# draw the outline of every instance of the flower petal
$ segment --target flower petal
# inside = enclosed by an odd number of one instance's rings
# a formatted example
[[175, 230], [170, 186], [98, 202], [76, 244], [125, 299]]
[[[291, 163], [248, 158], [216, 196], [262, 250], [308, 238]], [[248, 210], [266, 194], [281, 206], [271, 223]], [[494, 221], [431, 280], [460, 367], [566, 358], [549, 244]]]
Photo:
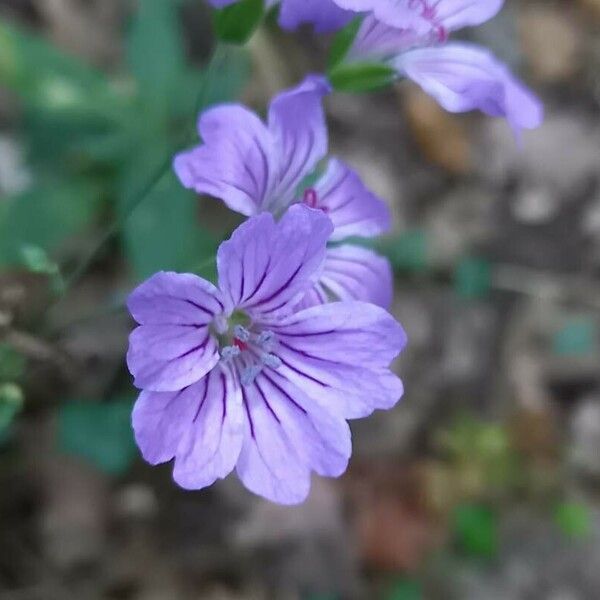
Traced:
[[418, 32], [425, 32], [430, 29], [430, 25], [426, 19], [422, 16], [422, 0], [335, 0], [340, 7], [349, 10], [357, 12], [371, 13], [378, 19], [394, 27], [402, 29], [412, 29]]
[[501, 63], [487, 50], [470, 44], [454, 43], [439, 47], [425, 48], [413, 50], [400, 55], [394, 62], [396, 68], [420, 86], [450, 112], [462, 112], [478, 109], [490, 116], [505, 117], [517, 134], [522, 129], [532, 129], [538, 127], [543, 119], [543, 108], [541, 102], [520, 82], [511, 74], [505, 65]]
[[368, 249], [351, 245], [344, 245], [328, 249], [324, 267], [320, 280], [321, 285], [331, 292], [334, 297], [341, 301], [356, 300], [373, 303], [387, 310], [391, 304], [393, 294], [392, 275], [390, 264], [387, 260]]
[[180, 153], [174, 160], [174, 169], [183, 185], [187, 188], [222, 199], [231, 209], [248, 216], [260, 212], [271, 195], [277, 175], [277, 161], [271, 135], [262, 121], [251, 111], [240, 105], [221, 105], [207, 111], [201, 115], [199, 122], [199, 132], [204, 144], [191, 150]]
[[279, 159], [279, 172], [276, 191], [274, 195], [275, 204], [271, 203], [267, 208], [271, 210], [286, 208], [294, 198], [297, 186], [315, 167], [319, 160], [326, 155], [328, 146], [327, 131], [322, 103], [322, 98], [332, 90], [323, 76], [309, 75], [301, 84], [276, 96], [271, 103], [269, 111], [268, 122], [269, 129], [273, 136]]
[[139, 388], [163, 392], [180, 390], [200, 380], [218, 362], [217, 346], [208, 328], [210, 321], [223, 310], [223, 304], [218, 291], [209, 283], [194, 275], [161, 272], [156, 274], [137, 288], [128, 298], [128, 306], [132, 315], [141, 325], [131, 333], [127, 361], [130, 371], [135, 378], [134, 383]]
[[319, 208], [323, 208], [332, 221], [334, 228], [330, 241], [338, 241], [350, 236], [357, 236], [368, 237], [378, 235], [388, 230], [391, 225], [391, 217], [389, 209], [385, 202], [368, 190], [356, 172], [342, 162], [333, 158], [329, 163], [327, 170], [314, 187], [317, 194]]
[[182, 487], [188, 489], [200, 489], [229, 474], [235, 466], [242, 446], [244, 429], [244, 415], [241, 403], [241, 392], [239, 386], [229, 371], [225, 369], [215, 368], [198, 385], [196, 398], [200, 400], [196, 404], [194, 414], [180, 439], [177, 449], [173, 474], [174, 480]]
[[247, 416], [247, 429], [237, 468], [238, 475], [248, 489], [270, 500], [283, 504], [296, 504], [302, 502], [308, 494], [310, 486], [310, 473], [312, 469], [320, 475], [337, 477], [345, 471], [351, 451], [350, 432], [347, 424], [343, 418], [331, 414], [316, 402], [310, 399], [298, 388], [272, 370], [265, 370], [251, 386], [241, 388]]
[[239, 390], [226, 372], [215, 369], [199, 382], [178, 392], [154, 392], [142, 391], [133, 409], [132, 422], [136, 440], [145, 460], [154, 465], [166, 462], [176, 457], [174, 478], [183, 488], [198, 489], [211, 484], [218, 478], [224, 477], [233, 470], [241, 448], [243, 431], [243, 414], [241, 410]]
[[425, 0], [425, 16], [438, 26], [443, 27], [445, 31], [453, 31], [468, 26], [474, 26], [479, 25], [493, 18], [500, 10], [504, 4], [504, 0]]
[[303, 390], [312, 398], [319, 398], [330, 409], [347, 418], [356, 418], [366, 416], [376, 409], [391, 408], [403, 394], [402, 382], [388, 369], [391, 362], [406, 345], [406, 335], [398, 322], [383, 309], [374, 305], [360, 302], [338, 302], [305, 309], [288, 318], [285, 322], [273, 329], [277, 335], [278, 345], [275, 351], [283, 363], [278, 372]]
[[371, 13], [364, 18], [346, 58], [349, 62], [358, 60], [373, 59], [385, 59], [394, 57], [400, 53], [429, 40], [429, 31], [425, 35], [413, 29], [394, 27], [378, 19]]
[[301, 205], [293, 205], [277, 224], [271, 214], [264, 213], [248, 220], [237, 229], [229, 240], [220, 246], [217, 257], [219, 285], [224, 294], [227, 312], [239, 307], [255, 317], [270, 318], [290, 310], [317, 279], [325, 257], [326, 243], [332, 229], [331, 221], [320, 211], [311, 209]]
[[279, 23], [282, 28], [293, 30], [306, 23], [314, 26], [315, 33], [326, 33], [334, 31], [346, 25], [354, 16], [352, 12], [346, 11], [341, 8], [332, 0], [282, 0], [279, 19]]
[[130, 295], [127, 301], [128, 308], [134, 319], [141, 325], [161, 324], [186, 325], [204, 325], [211, 321], [214, 316], [224, 311], [220, 293], [214, 285], [193, 274], [182, 274], [171, 272], [158, 272], [135, 289]]

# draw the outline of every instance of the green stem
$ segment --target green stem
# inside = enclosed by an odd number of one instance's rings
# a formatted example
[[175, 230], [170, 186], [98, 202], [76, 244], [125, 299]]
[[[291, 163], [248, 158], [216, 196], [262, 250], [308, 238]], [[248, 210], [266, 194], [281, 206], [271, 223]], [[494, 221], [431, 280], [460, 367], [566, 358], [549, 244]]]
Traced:
[[[60, 295], [64, 295], [85, 274], [106, 244], [118, 233], [136, 209], [161, 180], [168, 171], [171, 165], [173, 157], [177, 150], [169, 154], [153, 173], [147, 182], [138, 193], [134, 194], [132, 198], [126, 202], [124, 210], [121, 215], [102, 236], [75, 270], [66, 279]], [[214, 72], [225, 57], [225, 53], [217, 43], [203, 78], [195, 104], [194, 113], [194, 121], [199, 110], [207, 103]], [[177, 149], [185, 147], [196, 133], [186, 133], [185, 138]]]

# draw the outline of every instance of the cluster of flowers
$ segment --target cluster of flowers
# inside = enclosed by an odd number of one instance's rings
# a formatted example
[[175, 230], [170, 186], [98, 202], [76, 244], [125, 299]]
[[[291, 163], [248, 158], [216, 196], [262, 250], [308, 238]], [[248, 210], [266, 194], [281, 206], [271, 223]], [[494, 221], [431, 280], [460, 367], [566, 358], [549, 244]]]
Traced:
[[[198, 126], [202, 144], [175, 157], [174, 168], [183, 186], [220, 199], [231, 209], [249, 217], [219, 249], [217, 257], [218, 287], [192, 274], [158, 273], [138, 287], [129, 297], [128, 308], [139, 326], [131, 333], [128, 364], [136, 386], [142, 390], [132, 415], [136, 439], [146, 460], [155, 465], [174, 459], [174, 480], [185, 489], [201, 489], [235, 470], [250, 491], [282, 504], [303, 502], [309, 491], [311, 473], [334, 477], [344, 473], [352, 450], [347, 420], [367, 416], [375, 409], [389, 409], [402, 397], [402, 384], [389, 365], [407, 344], [404, 330], [387, 311], [392, 299], [392, 275], [387, 261], [370, 250], [344, 243], [345, 238], [377, 236], [391, 227], [387, 204], [370, 192], [354, 170], [337, 158], [327, 158], [328, 140], [322, 100], [331, 90], [325, 77], [310, 74], [300, 85], [273, 98], [265, 122], [244, 106], [231, 104], [217, 106], [201, 114]], [[302, 0], [281, 0], [280, 22], [288, 28], [310, 20], [321, 32], [343, 26], [360, 11], [367, 11], [348, 55], [348, 61], [376, 53], [423, 86], [451, 111], [478, 108], [491, 115], [506, 116], [515, 129], [535, 126], [541, 119], [541, 105], [485, 51], [461, 45], [437, 46], [454, 27], [483, 21], [499, 9], [502, 0]], [[210, 0], [216, 6], [224, 6], [236, 0]]]

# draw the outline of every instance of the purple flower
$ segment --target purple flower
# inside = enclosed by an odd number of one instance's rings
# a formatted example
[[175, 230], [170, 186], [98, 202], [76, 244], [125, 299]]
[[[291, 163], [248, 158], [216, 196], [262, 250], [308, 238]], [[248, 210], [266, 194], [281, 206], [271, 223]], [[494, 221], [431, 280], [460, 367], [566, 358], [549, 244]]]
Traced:
[[[248, 216], [268, 211], [279, 217], [291, 204], [299, 202], [327, 213], [334, 226], [330, 241], [338, 242], [349, 236], [375, 236], [389, 229], [391, 218], [386, 204], [368, 190], [354, 171], [340, 160], [331, 159], [324, 172], [310, 188], [301, 189], [304, 180], [327, 154], [327, 132], [321, 98], [331, 90], [323, 77], [309, 76], [298, 86], [275, 97], [270, 106], [266, 125], [255, 113], [237, 104], [218, 106], [202, 114], [199, 120], [199, 132], [204, 144], [178, 155], [174, 162], [175, 171], [185, 187], [220, 198], [232, 209]], [[304, 301], [325, 302], [330, 298], [364, 300], [388, 308], [392, 297], [392, 277], [388, 261], [369, 250], [357, 248], [350, 245], [341, 245], [329, 250], [322, 275], [313, 292]]]
[[137, 387], [143, 389], [132, 412], [135, 437], [145, 459], [153, 465], [174, 460], [174, 480], [186, 489], [202, 489], [235, 470], [248, 490], [282, 504], [300, 503], [309, 492], [311, 471], [334, 478], [345, 471], [351, 452], [350, 434], [346, 419], [366, 416], [376, 409], [391, 408], [402, 395], [402, 383], [388, 368], [407, 342], [403, 329], [383, 308], [360, 302], [341, 302], [298, 309], [299, 303], [317, 279], [325, 256], [326, 242], [332, 231], [331, 221], [320, 211], [293, 205], [277, 224], [268, 212], [248, 219], [219, 249], [217, 259], [219, 288], [192, 274], [158, 273], [142, 284], [129, 296], [128, 307], [139, 326], [132, 332], [127, 360]]
[[[283, 29], [293, 30], [304, 24], [312, 24], [316, 33], [326, 33], [337, 30], [347, 24], [354, 17], [353, 13], [340, 7], [342, 3], [337, 0], [266, 0], [267, 9], [280, 3], [279, 23]], [[215, 8], [223, 8], [239, 1], [240, 0], [208, 0]]]
[[[502, 6], [504, 0], [402, 0], [394, 2], [389, 0], [384, 5], [394, 5], [397, 12], [382, 9], [364, 19], [346, 59], [350, 62], [369, 60], [381, 60], [386, 62], [400, 74], [412, 80], [450, 112], [462, 112], [478, 109], [490, 116], [506, 118], [517, 136], [522, 129], [531, 129], [540, 125], [543, 119], [543, 108], [539, 100], [500, 62], [486, 49], [468, 43], [446, 43], [450, 32], [465, 26], [479, 24], [494, 16]], [[359, 0], [355, 2], [348, 0], [349, 4], [365, 6], [378, 3]]]

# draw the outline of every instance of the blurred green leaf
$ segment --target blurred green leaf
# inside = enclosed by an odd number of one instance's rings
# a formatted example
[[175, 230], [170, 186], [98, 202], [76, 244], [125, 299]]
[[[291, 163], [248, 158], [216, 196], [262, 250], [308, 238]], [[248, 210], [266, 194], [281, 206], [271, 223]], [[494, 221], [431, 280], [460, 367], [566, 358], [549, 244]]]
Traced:
[[97, 70], [60, 51], [52, 44], [39, 37], [4, 22], [0, 21], [0, 84], [20, 94], [23, 99], [41, 109], [49, 111], [67, 111], [71, 115], [79, 110], [88, 111], [97, 111], [103, 114], [112, 114], [114, 110], [120, 106], [120, 100], [111, 87], [106, 77]]
[[594, 352], [597, 344], [597, 327], [595, 322], [592, 318], [580, 317], [568, 320], [560, 330], [556, 332], [553, 341], [553, 347], [554, 351], [557, 355], [564, 356], [578, 357], [588, 355]]
[[[127, 219], [123, 230], [124, 242], [127, 256], [137, 278], [143, 279], [160, 270], [182, 270], [192, 264], [200, 263], [216, 253], [217, 240], [200, 227], [198, 211], [198, 200], [195, 194], [183, 188], [170, 169]], [[123, 176], [122, 191], [120, 198], [119, 211], [123, 214], [129, 210], [127, 202], [143, 185], [166, 154], [166, 149], [163, 154], [156, 152], [139, 158], [126, 166]]]
[[346, 56], [352, 45], [362, 23], [362, 17], [356, 17], [347, 25], [335, 34], [328, 59], [328, 70], [331, 70], [338, 66]]
[[491, 281], [492, 271], [490, 263], [484, 259], [467, 257], [461, 260], [457, 266], [455, 273], [455, 287], [458, 294], [465, 299], [475, 299], [484, 297], [491, 290]]
[[214, 12], [214, 16], [215, 30], [218, 38], [225, 42], [236, 44], [244, 44], [252, 35], [264, 16], [264, 4], [263, 0], [241, 0], [241, 1]]
[[5, 383], [0, 385], [0, 444], [5, 441], [10, 427], [16, 416], [22, 409], [24, 400], [22, 391], [20, 387], [13, 383]]
[[455, 537], [461, 550], [468, 555], [476, 557], [491, 558], [496, 555], [498, 546], [497, 517], [488, 507], [477, 505], [464, 505], [456, 507], [453, 517], [453, 528]]
[[89, 181], [81, 180], [67, 180], [48, 184], [4, 200], [0, 206], [0, 264], [22, 264], [24, 248], [34, 246], [46, 252], [53, 252], [70, 236], [80, 231], [93, 220], [100, 201], [100, 190]]
[[381, 238], [376, 242], [376, 249], [388, 258], [395, 269], [400, 271], [419, 272], [423, 271], [427, 268], [428, 260], [427, 256], [428, 250], [428, 242], [426, 233], [421, 230], [413, 230], [404, 232], [398, 236]]
[[423, 597], [421, 587], [419, 583], [411, 579], [402, 578], [395, 581], [392, 585], [388, 594], [385, 596], [386, 600], [419, 600]]
[[110, 474], [118, 475], [123, 473], [129, 468], [137, 453], [131, 426], [131, 413], [133, 401], [129, 399], [116, 399], [105, 403], [99, 403], [80, 401], [66, 402], [60, 407], [58, 427], [58, 444], [61, 451], [87, 460], [100, 469]]
[[556, 506], [554, 517], [555, 522], [564, 534], [570, 537], [580, 539], [589, 536], [591, 529], [591, 516], [587, 507], [582, 504], [571, 502], [566, 502]]
[[127, 56], [130, 68], [136, 80], [141, 103], [151, 114], [168, 115], [171, 99], [183, 93], [181, 86], [185, 71], [185, 54], [182, 42], [182, 35], [178, 20], [178, 2], [174, 0], [144, 0], [138, 4], [139, 8], [134, 18], [128, 40]]
[[18, 380], [22, 377], [25, 367], [25, 358], [20, 354], [9, 344], [4, 342], [0, 342], [0, 381], [2, 382]]
[[394, 69], [384, 64], [378, 63], [359, 62], [339, 65], [329, 71], [329, 79], [334, 89], [341, 92], [365, 92], [377, 90], [386, 87], [392, 83], [396, 77], [396, 73]]

